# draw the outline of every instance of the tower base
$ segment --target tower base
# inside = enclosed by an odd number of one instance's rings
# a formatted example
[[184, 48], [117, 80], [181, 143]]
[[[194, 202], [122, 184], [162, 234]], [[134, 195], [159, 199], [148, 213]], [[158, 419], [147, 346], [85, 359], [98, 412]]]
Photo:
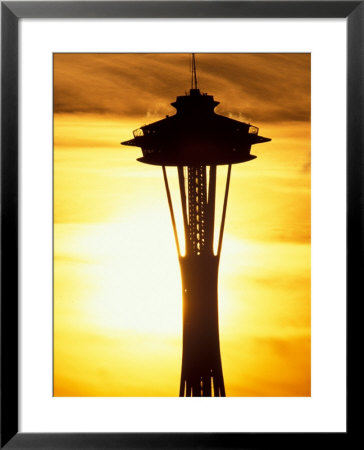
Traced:
[[179, 396], [207, 396], [225, 396], [225, 391], [221, 361], [218, 324], [218, 298], [217, 291], [219, 258], [211, 253], [206, 255], [191, 255], [179, 258], [182, 278], [183, 302], [183, 344], [182, 367], [180, 389]]

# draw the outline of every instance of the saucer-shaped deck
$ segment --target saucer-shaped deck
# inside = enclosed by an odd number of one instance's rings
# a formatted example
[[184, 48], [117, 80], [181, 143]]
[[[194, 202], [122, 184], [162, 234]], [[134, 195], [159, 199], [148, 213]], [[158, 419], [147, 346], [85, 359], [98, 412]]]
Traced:
[[134, 139], [122, 142], [123, 145], [141, 147], [143, 156], [137, 160], [148, 164], [166, 166], [189, 166], [235, 164], [251, 160], [256, 157], [250, 154], [251, 146], [272, 140], [258, 135], [258, 129], [250, 124], [238, 121], [215, 113], [214, 109], [219, 103], [209, 95], [200, 93], [199, 89], [191, 89], [188, 95], [178, 97], [172, 104], [177, 110], [176, 114], [145, 126], [134, 131]]

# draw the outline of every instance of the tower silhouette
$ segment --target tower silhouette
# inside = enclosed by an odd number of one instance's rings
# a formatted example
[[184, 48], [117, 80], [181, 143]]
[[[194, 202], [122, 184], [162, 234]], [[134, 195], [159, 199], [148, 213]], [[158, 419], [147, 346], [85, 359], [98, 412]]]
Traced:
[[[225, 396], [225, 390], [220, 351], [218, 319], [218, 270], [221, 252], [232, 164], [245, 162], [257, 158], [249, 153], [252, 145], [269, 141], [270, 139], [258, 135], [259, 129], [250, 124], [231, 119], [213, 112], [218, 103], [212, 96], [200, 92], [197, 86], [196, 57], [192, 53], [191, 88], [188, 94], [179, 97], [171, 104], [177, 111], [175, 115], [144, 126], [134, 131], [134, 138], [121, 143], [124, 145], [141, 147], [143, 156], [137, 160], [144, 163], [161, 166], [165, 185], [181, 272], [183, 305], [183, 345], [181, 378], [179, 396]], [[177, 167], [183, 222], [185, 246], [185, 252], [182, 256], [166, 170], [167, 165]], [[221, 220], [216, 255], [214, 251], [214, 235], [217, 165], [228, 165]]]

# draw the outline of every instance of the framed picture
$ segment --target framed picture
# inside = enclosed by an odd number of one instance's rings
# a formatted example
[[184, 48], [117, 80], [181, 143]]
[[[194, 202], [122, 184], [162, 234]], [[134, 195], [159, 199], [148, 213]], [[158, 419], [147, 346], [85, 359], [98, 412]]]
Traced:
[[[263, 447], [269, 442], [292, 446], [296, 440], [314, 438], [347, 440], [347, 301], [361, 290], [359, 282], [362, 271], [362, 186], [363, 104], [363, 2], [14, 2], [2, 2], [2, 148], [1, 445], [10, 448], [238, 448]], [[229, 260], [221, 258], [219, 291], [226, 300], [217, 315], [217, 274], [223, 245]], [[194, 151], [188, 154], [179, 148], [181, 141]], [[178, 260], [183, 279], [179, 298]], [[253, 159], [257, 153], [259, 163], [239, 164]], [[223, 352], [221, 365], [218, 321]], [[232, 206], [227, 214], [229, 186]], [[229, 397], [183, 399], [179, 397]]]

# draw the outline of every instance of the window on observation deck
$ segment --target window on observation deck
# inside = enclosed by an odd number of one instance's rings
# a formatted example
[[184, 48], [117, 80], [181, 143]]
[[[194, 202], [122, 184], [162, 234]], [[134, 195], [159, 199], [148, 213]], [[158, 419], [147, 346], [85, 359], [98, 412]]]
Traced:
[[258, 127], [253, 126], [249, 126], [249, 128], [248, 133], [251, 134], [258, 135], [259, 129]]
[[140, 128], [133, 131], [134, 138], [135, 137], [140, 137], [144, 136], [144, 133], [142, 129]]

